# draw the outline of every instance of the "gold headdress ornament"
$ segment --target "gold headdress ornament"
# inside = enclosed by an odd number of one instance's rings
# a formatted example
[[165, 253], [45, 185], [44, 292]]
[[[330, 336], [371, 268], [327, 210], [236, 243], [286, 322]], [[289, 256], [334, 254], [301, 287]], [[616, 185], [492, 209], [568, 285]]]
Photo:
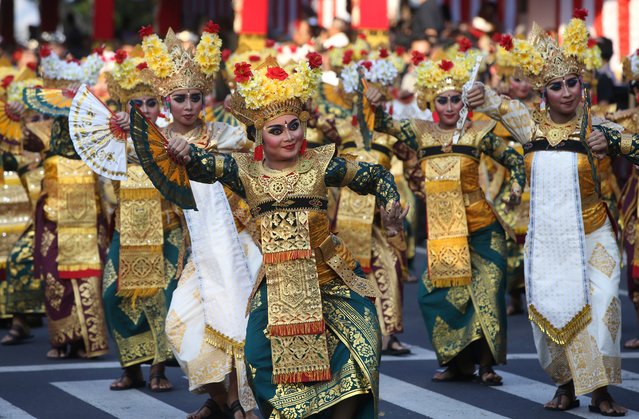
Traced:
[[159, 96], [150, 84], [146, 83], [142, 75], [142, 70], [146, 69], [148, 65], [145, 60], [143, 51], [137, 46], [129, 55], [123, 50], [117, 50], [115, 54], [115, 64], [113, 70], [105, 75], [110, 96], [124, 106], [132, 99], [136, 97], [147, 96]]
[[639, 81], [639, 48], [634, 53], [624, 58], [623, 63], [623, 70], [625, 78], [629, 81]]
[[[588, 13], [585, 9], [576, 9], [563, 35], [564, 39], [563, 45], [559, 46], [558, 42], [545, 32], [538, 24], [534, 23], [527, 40], [514, 40], [512, 51], [523, 73], [531, 82], [536, 89], [543, 89], [547, 83], [554, 79], [571, 74], [581, 75], [589, 59], [589, 35], [584, 20]], [[590, 56], [591, 65], [596, 64]]]
[[89, 85], [95, 85], [104, 63], [101, 57], [103, 49], [99, 48], [95, 50], [82, 61], [73, 59], [67, 60], [62, 59], [50, 49], [47, 45], [43, 45], [40, 49], [41, 62], [40, 66], [40, 70], [44, 83], [44, 87], [62, 89], [66, 88], [72, 83], [77, 82]]
[[422, 61], [416, 68], [416, 76], [417, 74], [416, 86], [418, 93], [417, 101], [421, 109], [426, 109], [428, 104], [433, 104], [435, 98], [446, 91], [453, 90], [461, 92], [465, 83], [469, 81], [472, 69], [475, 62], [475, 54], [457, 54], [459, 55], [437, 61]]
[[274, 57], [269, 57], [260, 65], [254, 68], [247, 62], [237, 63], [234, 70], [235, 78], [237, 85], [235, 93], [231, 97], [230, 107], [234, 115], [243, 123], [248, 126], [254, 126], [256, 130], [256, 159], [261, 161], [261, 131], [265, 123], [280, 116], [288, 114], [296, 115], [305, 126], [310, 116], [304, 109], [305, 102], [317, 91], [321, 75], [321, 55], [314, 53], [309, 53], [306, 60], [298, 62], [290, 72], [279, 66]]
[[200, 90], [205, 93], [212, 90], [214, 78], [220, 67], [221, 56], [220, 52], [221, 40], [217, 34], [220, 27], [209, 20], [199, 42], [195, 48], [184, 49], [182, 43], [170, 28], [163, 42], [155, 33], [154, 35], [150, 26], [144, 27], [139, 31], [142, 38], [142, 46], [148, 67], [142, 70], [142, 76], [147, 84], [152, 85], [158, 95], [165, 97], [175, 90], [188, 88]]

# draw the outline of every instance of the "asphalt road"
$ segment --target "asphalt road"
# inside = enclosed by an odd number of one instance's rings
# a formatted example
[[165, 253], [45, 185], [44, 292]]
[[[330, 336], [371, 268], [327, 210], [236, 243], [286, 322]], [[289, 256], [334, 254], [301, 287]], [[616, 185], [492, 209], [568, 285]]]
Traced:
[[[530, 325], [525, 316], [510, 317], [508, 323], [508, 364], [496, 368], [504, 378], [503, 387], [485, 387], [477, 383], [432, 383], [431, 376], [438, 367], [416, 302], [417, 284], [406, 284], [405, 289], [405, 333], [399, 338], [412, 346], [414, 355], [398, 358], [383, 358], [381, 369], [380, 418], [501, 418], [505, 417], [518, 418], [599, 417], [588, 412], [587, 405], [590, 398], [582, 397], [580, 408], [567, 413], [546, 412], [541, 404], [552, 397], [555, 388], [539, 366], [535, 353]], [[46, 327], [34, 329], [35, 338], [28, 343], [12, 347], [0, 346], [0, 418], [48, 418], [52, 419], [87, 418], [184, 418], [187, 412], [195, 411], [204, 401], [205, 397], [188, 393], [187, 382], [179, 368], [167, 368], [167, 375], [174, 385], [173, 392], [155, 394], [146, 389], [117, 392], [109, 391], [108, 384], [121, 373], [116, 356], [112, 353], [97, 360], [87, 361], [74, 360], [50, 361], [44, 357], [48, 347], [47, 331]], [[639, 351], [633, 352], [624, 351], [622, 363], [624, 383], [611, 391], [618, 401], [632, 410], [627, 417], [639, 417]], [[622, 290], [621, 300], [623, 313], [622, 341], [639, 335], [639, 331], [631, 304]], [[422, 272], [425, 262], [423, 254], [419, 254], [415, 266], [415, 271]], [[144, 366], [144, 373], [148, 378], [148, 367]]]

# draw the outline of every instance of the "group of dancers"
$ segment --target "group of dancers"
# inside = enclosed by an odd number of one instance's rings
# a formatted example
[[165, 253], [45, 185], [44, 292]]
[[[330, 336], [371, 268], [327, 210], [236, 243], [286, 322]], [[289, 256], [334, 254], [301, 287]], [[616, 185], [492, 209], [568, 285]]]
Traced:
[[[436, 382], [475, 380], [487, 386], [508, 385], [493, 367], [506, 363], [507, 289], [512, 296], [510, 313], [522, 310], [520, 291], [523, 286], [540, 364], [558, 387], [544, 408], [565, 411], [579, 406], [578, 395], [592, 393], [591, 411], [607, 416], [623, 416], [627, 410], [615, 402], [607, 388], [621, 382], [619, 287], [622, 261], [616, 224], [622, 222], [631, 283], [639, 273], [635, 268], [637, 171], [615, 197], [610, 159], [620, 157], [639, 164], [638, 111], [604, 113], [591, 100], [590, 81], [601, 60], [579, 10], [567, 27], [561, 44], [536, 25], [526, 40], [501, 34], [488, 57], [465, 39], [430, 56], [370, 46], [363, 35], [344, 48], [280, 55], [275, 44], [223, 52], [218, 26], [209, 21], [196, 44], [183, 43], [170, 29], [163, 39], [149, 27], [140, 29], [140, 45], [115, 51], [98, 48], [83, 60], [63, 59], [57, 49], [42, 45], [38, 67], [1, 67], [0, 129], [3, 169], [0, 225], [1, 311], [13, 324], [1, 343], [10, 345], [29, 341], [31, 319], [46, 314], [51, 346], [47, 358], [97, 357], [108, 353], [109, 333], [124, 371], [109, 387], [115, 392], [147, 386], [140, 365], [151, 363], [148, 385], [155, 393], [173, 389], [164, 367], [175, 358], [188, 378], [190, 391], [209, 395], [205, 403], [188, 418], [253, 418], [257, 407], [264, 418], [373, 418], [378, 416], [380, 355], [403, 356], [411, 352], [401, 341], [403, 288], [415, 250], [415, 203], [425, 205], [427, 268], [418, 280], [418, 302], [441, 369], [432, 376]], [[634, 94], [639, 93], [639, 53], [626, 58], [626, 74]], [[220, 81], [232, 91], [223, 102], [213, 104], [207, 99]], [[413, 80], [413, 91], [397, 96], [401, 77]], [[492, 73], [501, 81], [491, 86], [485, 75]], [[638, 303], [636, 284], [629, 294]]]

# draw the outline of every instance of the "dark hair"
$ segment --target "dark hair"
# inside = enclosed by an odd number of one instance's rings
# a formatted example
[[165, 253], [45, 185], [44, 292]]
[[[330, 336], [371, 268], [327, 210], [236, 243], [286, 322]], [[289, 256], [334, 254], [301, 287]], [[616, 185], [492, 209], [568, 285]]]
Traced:
[[604, 37], [601, 37], [597, 39], [597, 43], [601, 51], [601, 55], [603, 60], [609, 61], [610, 60], [612, 56], [614, 51], [613, 49], [613, 45], [612, 41], [608, 38]]
[[246, 127], [246, 132], [247, 136], [250, 141], [255, 142], [256, 138], [256, 129], [254, 125], [250, 125]]

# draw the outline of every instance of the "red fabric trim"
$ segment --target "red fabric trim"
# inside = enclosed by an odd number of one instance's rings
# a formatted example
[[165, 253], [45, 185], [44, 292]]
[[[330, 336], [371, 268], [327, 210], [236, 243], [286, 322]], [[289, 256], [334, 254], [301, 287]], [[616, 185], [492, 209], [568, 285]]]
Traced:
[[62, 279], [76, 279], [81, 278], [98, 277], [102, 277], [102, 270], [94, 269], [86, 269], [88, 270], [72, 271], [59, 271], [59, 277]]

